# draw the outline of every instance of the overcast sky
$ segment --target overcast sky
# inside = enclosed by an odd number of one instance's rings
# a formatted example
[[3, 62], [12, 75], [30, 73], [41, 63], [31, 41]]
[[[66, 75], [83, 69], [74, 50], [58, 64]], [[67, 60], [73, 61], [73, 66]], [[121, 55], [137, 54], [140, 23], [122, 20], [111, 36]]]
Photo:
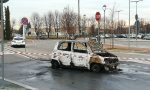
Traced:
[[[64, 8], [64, 7], [68, 6], [74, 10], [76, 13], [78, 9], [77, 10], [78, 4], [78, 0], [8, 0], [10, 1], [4, 4], [5, 6], [10, 6], [11, 19], [16, 19], [19, 23], [19, 20], [23, 17], [25, 17], [30, 18], [33, 13], [36, 12], [40, 14], [41, 16], [49, 12], [49, 11], [53, 11], [57, 10], [61, 12]], [[113, 6], [115, 3], [115, 10], [123, 10], [120, 13], [120, 19], [128, 21], [128, 12], [129, 0], [80, 0], [81, 14], [82, 15], [86, 14], [86, 17], [90, 17], [92, 16], [94, 17], [96, 12], [99, 11], [102, 15], [103, 18], [103, 11], [102, 7], [104, 4], [107, 5], [106, 16], [109, 16], [110, 10]], [[150, 5], [150, 0], [143, 0], [138, 3], [138, 14], [140, 18], [144, 18], [145, 20], [149, 20], [150, 22]], [[131, 20], [134, 21], [135, 10], [135, 3], [131, 3]], [[115, 19], [117, 19], [117, 12], [115, 15]]]

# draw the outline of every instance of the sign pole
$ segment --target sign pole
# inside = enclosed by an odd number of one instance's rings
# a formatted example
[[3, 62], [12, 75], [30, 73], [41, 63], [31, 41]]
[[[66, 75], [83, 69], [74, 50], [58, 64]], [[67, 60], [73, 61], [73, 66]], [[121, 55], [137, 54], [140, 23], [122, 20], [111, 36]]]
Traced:
[[2, 34], [1, 45], [1, 56], [2, 64], [1, 62], [2, 66], [2, 79], [4, 82], [4, 34], [3, 36], [4, 32], [4, 28], [3, 25], [4, 27], [3, 20], [3, 0], [1, 0], [1, 28], [2, 32], [1, 30]]
[[26, 29], [27, 25], [23, 25], [23, 38], [25, 41], [25, 53], [26, 51]]
[[21, 20], [21, 22], [23, 26], [23, 38], [25, 41], [25, 53], [26, 51], [26, 28], [28, 23], [28, 19], [25, 17], [24, 16]]
[[100, 12], [96, 12], [95, 18], [98, 23], [98, 42], [100, 45], [100, 33], [99, 35], [100, 31], [100, 22], [101, 16]]
[[98, 42], [100, 45], [100, 21], [98, 21]]

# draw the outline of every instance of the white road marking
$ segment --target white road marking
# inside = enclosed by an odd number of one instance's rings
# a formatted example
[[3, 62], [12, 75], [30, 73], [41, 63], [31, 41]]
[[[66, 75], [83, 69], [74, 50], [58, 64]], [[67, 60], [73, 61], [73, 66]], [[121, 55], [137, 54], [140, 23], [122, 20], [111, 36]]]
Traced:
[[[34, 90], [39, 90], [36, 88], [32, 87], [28, 85], [26, 85], [22, 83], [17, 82], [9, 79], [4, 78], [4, 80], [17, 85], [24, 87], [24, 88]], [[1, 77], [0, 77], [1, 80], [3, 78]]]

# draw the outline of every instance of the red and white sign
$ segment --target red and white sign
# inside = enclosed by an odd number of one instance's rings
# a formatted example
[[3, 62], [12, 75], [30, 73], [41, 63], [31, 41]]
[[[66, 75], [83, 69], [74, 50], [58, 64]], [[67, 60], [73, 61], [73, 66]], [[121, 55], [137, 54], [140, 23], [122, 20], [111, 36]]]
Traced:
[[25, 17], [24, 16], [21, 20], [21, 22], [23, 25], [27, 25], [28, 23], [28, 19]]
[[101, 16], [100, 12], [96, 12], [96, 13], [95, 17], [96, 21], [100, 21], [101, 17]]

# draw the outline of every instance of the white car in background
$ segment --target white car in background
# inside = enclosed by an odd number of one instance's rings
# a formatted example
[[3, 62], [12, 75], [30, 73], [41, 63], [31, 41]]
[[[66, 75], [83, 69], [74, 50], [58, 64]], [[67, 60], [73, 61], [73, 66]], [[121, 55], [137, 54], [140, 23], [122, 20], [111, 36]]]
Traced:
[[24, 41], [23, 37], [19, 36], [16, 37], [15, 36], [11, 42], [11, 47], [20, 46], [25, 47], [25, 39]]

